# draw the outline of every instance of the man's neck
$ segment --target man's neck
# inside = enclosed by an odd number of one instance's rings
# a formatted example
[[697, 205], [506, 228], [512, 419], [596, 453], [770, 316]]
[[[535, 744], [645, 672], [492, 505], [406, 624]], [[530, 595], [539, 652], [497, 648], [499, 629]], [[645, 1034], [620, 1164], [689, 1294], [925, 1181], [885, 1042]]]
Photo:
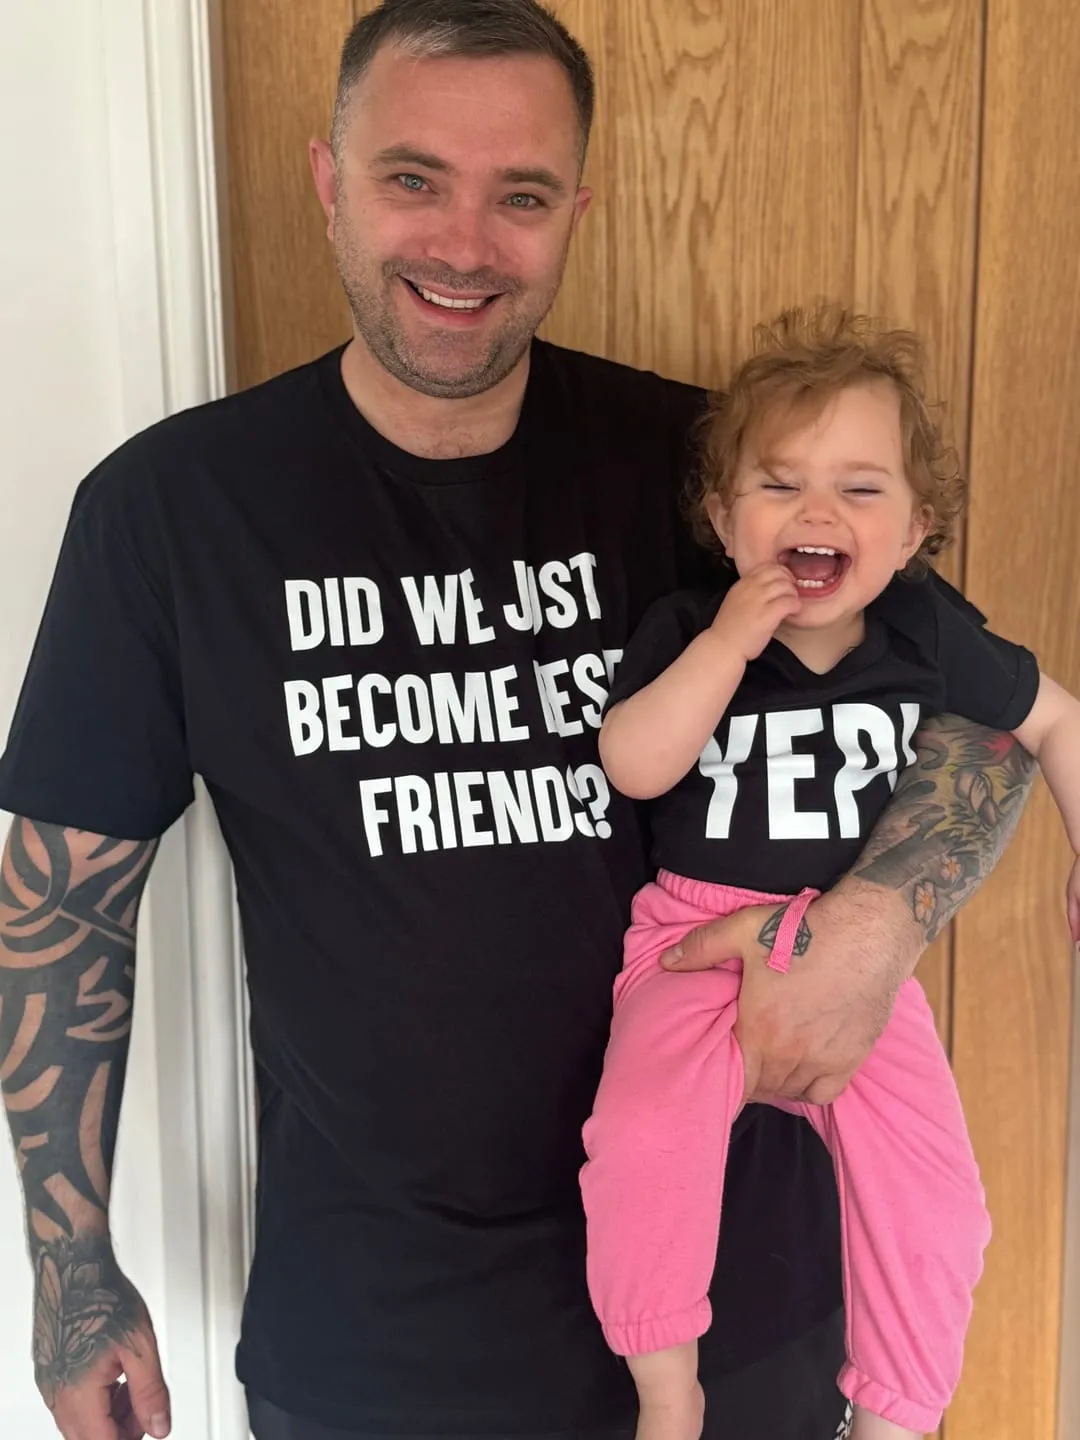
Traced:
[[393, 444], [413, 455], [434, 459], [453, 459], [491, 453], [509, 440], [518, 424], [529, 371], [528, 349], [512, 372], [489, 391], [463, 399], [448, 399], [426, 396], [393, 377], [376, 361], [363, 341], [356, 337], [344, 350], [341, 364], [342, 378], [349, 396], [368, 423]]

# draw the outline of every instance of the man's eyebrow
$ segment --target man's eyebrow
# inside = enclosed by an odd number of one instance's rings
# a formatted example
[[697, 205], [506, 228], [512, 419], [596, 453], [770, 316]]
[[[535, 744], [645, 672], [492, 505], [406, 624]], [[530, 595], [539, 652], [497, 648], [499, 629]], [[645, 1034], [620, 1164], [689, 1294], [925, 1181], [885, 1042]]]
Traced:
[[[407, 144], [399, 144], [385, 148], [373, 157], [373, 164], [378, 167], [389, 165], [415, 166], [439, 173], [453, 173], [454, 168], [449, 162], [434, 154]], [[539, 186], [558, 196], [566, 195], [566, 184], [552, 171], [544, 167], [514, 167], [501, 170], [496, 177], [501, 183]]]
[[542, 187], [559, 196], [565, 195], [567, 188], [564, 182], [553, 172], [543, 167], [507, 168], [499, 172], [498, 180], [511, 184], [535, 185]]
[[448, 162], [429, 152], [425, 152], [407, 144], [400, 144], [385, 148], [374, 156], [373, 163], [378, 166], [391, 164], [414, 165], [425, 169], [447, 173], [454, 169]]

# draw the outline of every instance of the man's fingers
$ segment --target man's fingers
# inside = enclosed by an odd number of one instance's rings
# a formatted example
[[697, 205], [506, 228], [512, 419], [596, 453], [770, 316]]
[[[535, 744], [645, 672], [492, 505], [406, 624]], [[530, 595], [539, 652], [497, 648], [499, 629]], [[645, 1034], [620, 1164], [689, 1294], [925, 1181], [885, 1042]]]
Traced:
[[797, 1066], [778, 1063], [775, 1057], [762, 1057], [758, 1066], [755, 1086], [753, 1092], [748, 1091], [747, 1098], [760, 1103], [768, 1104], [786, 1100], [790, 1101], [802, 1099], [806, 1081], [800, 1077]]
[[742, 1106], [755, 1100], [757, 1092], [760, 1087], [761, 1065], [761, 1055], [755, 1051], [744, 1051], [739, 1047], [743, 1068], [743, 1085]]
[[113, 1388], [112, 1413], [122, 1440], [143, 1440], [146, 1431], [132, 1408], [130, 1392], [125, 1381], [120, 1381]]
[[54, 1420], [64, 1440], [120, 1440], [120, 1436], [111, 1414], [111, 1386], [98, 1382], [88, 1381], [79, 1386], [67, 1386], [58, 1392], [52, 1411]]
[[714, 968], [726, 961], [737, 957], [746, 961], [764, 953], [756, 939], [771, 911], [771, 906], [746, 908], [726, 917], [714, 920], [692, 931], [676, 946], [663, 953], [661, 963], [666, 969], [692, 971]]
[[809, 1085], [801, 1098], [814, 1105], [824, 1105], [831, 1104], [839, 1098], [850, 1083], [856, 1072], [852, 1071], [841, 1075], [820, 1077]]
[[[169, 1393], [163, 1377], [154, 1335], [143, 1332], [139, 1337], [139, 1353], [124, 1351], [124, 1367], [127, 1380], [127, 1399], [134, 1414], [145, 1433], [157, 1440], [165, 1440], [171, 1429], [171, 1405]], [[140, 1440], [142, 1431], [138, 1429], [134, 1440]]]
[[[661, 963], [666, 969], [692, 971], [714, 968], [724, 959], [740, 955], [738, 939], [731, 933], [731, 916], [692, 930], [675, 946], [662, 954]], [[717, 955], [717, 944], [724, 947]]]

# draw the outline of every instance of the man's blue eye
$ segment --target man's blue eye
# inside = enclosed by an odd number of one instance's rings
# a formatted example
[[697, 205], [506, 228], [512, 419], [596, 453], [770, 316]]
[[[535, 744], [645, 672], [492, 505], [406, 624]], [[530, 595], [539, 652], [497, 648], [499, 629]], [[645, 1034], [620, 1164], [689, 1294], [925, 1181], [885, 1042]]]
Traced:
[[537, 197], [522, 193], [517, 193], [508, 197], [507, 203], [511, 208], [528, 209], [537, 208], [540, 203]]
[[396, 177], [403, 188], [416, 192], [425, 188], [426, 184], [422, 177], [409, 173], [405, 173]]

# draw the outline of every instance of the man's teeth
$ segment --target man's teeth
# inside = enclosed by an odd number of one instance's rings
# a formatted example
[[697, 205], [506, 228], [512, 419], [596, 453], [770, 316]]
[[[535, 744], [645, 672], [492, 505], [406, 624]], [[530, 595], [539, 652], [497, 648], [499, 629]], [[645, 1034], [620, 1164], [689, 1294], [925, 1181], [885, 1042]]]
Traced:
[[429, 302], [443, 308], [465, 310], [476, 310], [487, 304], [487, 296], [479, 299], [453, 299], [435, 293], [417, 285], [416, 288], [422, 297]]

